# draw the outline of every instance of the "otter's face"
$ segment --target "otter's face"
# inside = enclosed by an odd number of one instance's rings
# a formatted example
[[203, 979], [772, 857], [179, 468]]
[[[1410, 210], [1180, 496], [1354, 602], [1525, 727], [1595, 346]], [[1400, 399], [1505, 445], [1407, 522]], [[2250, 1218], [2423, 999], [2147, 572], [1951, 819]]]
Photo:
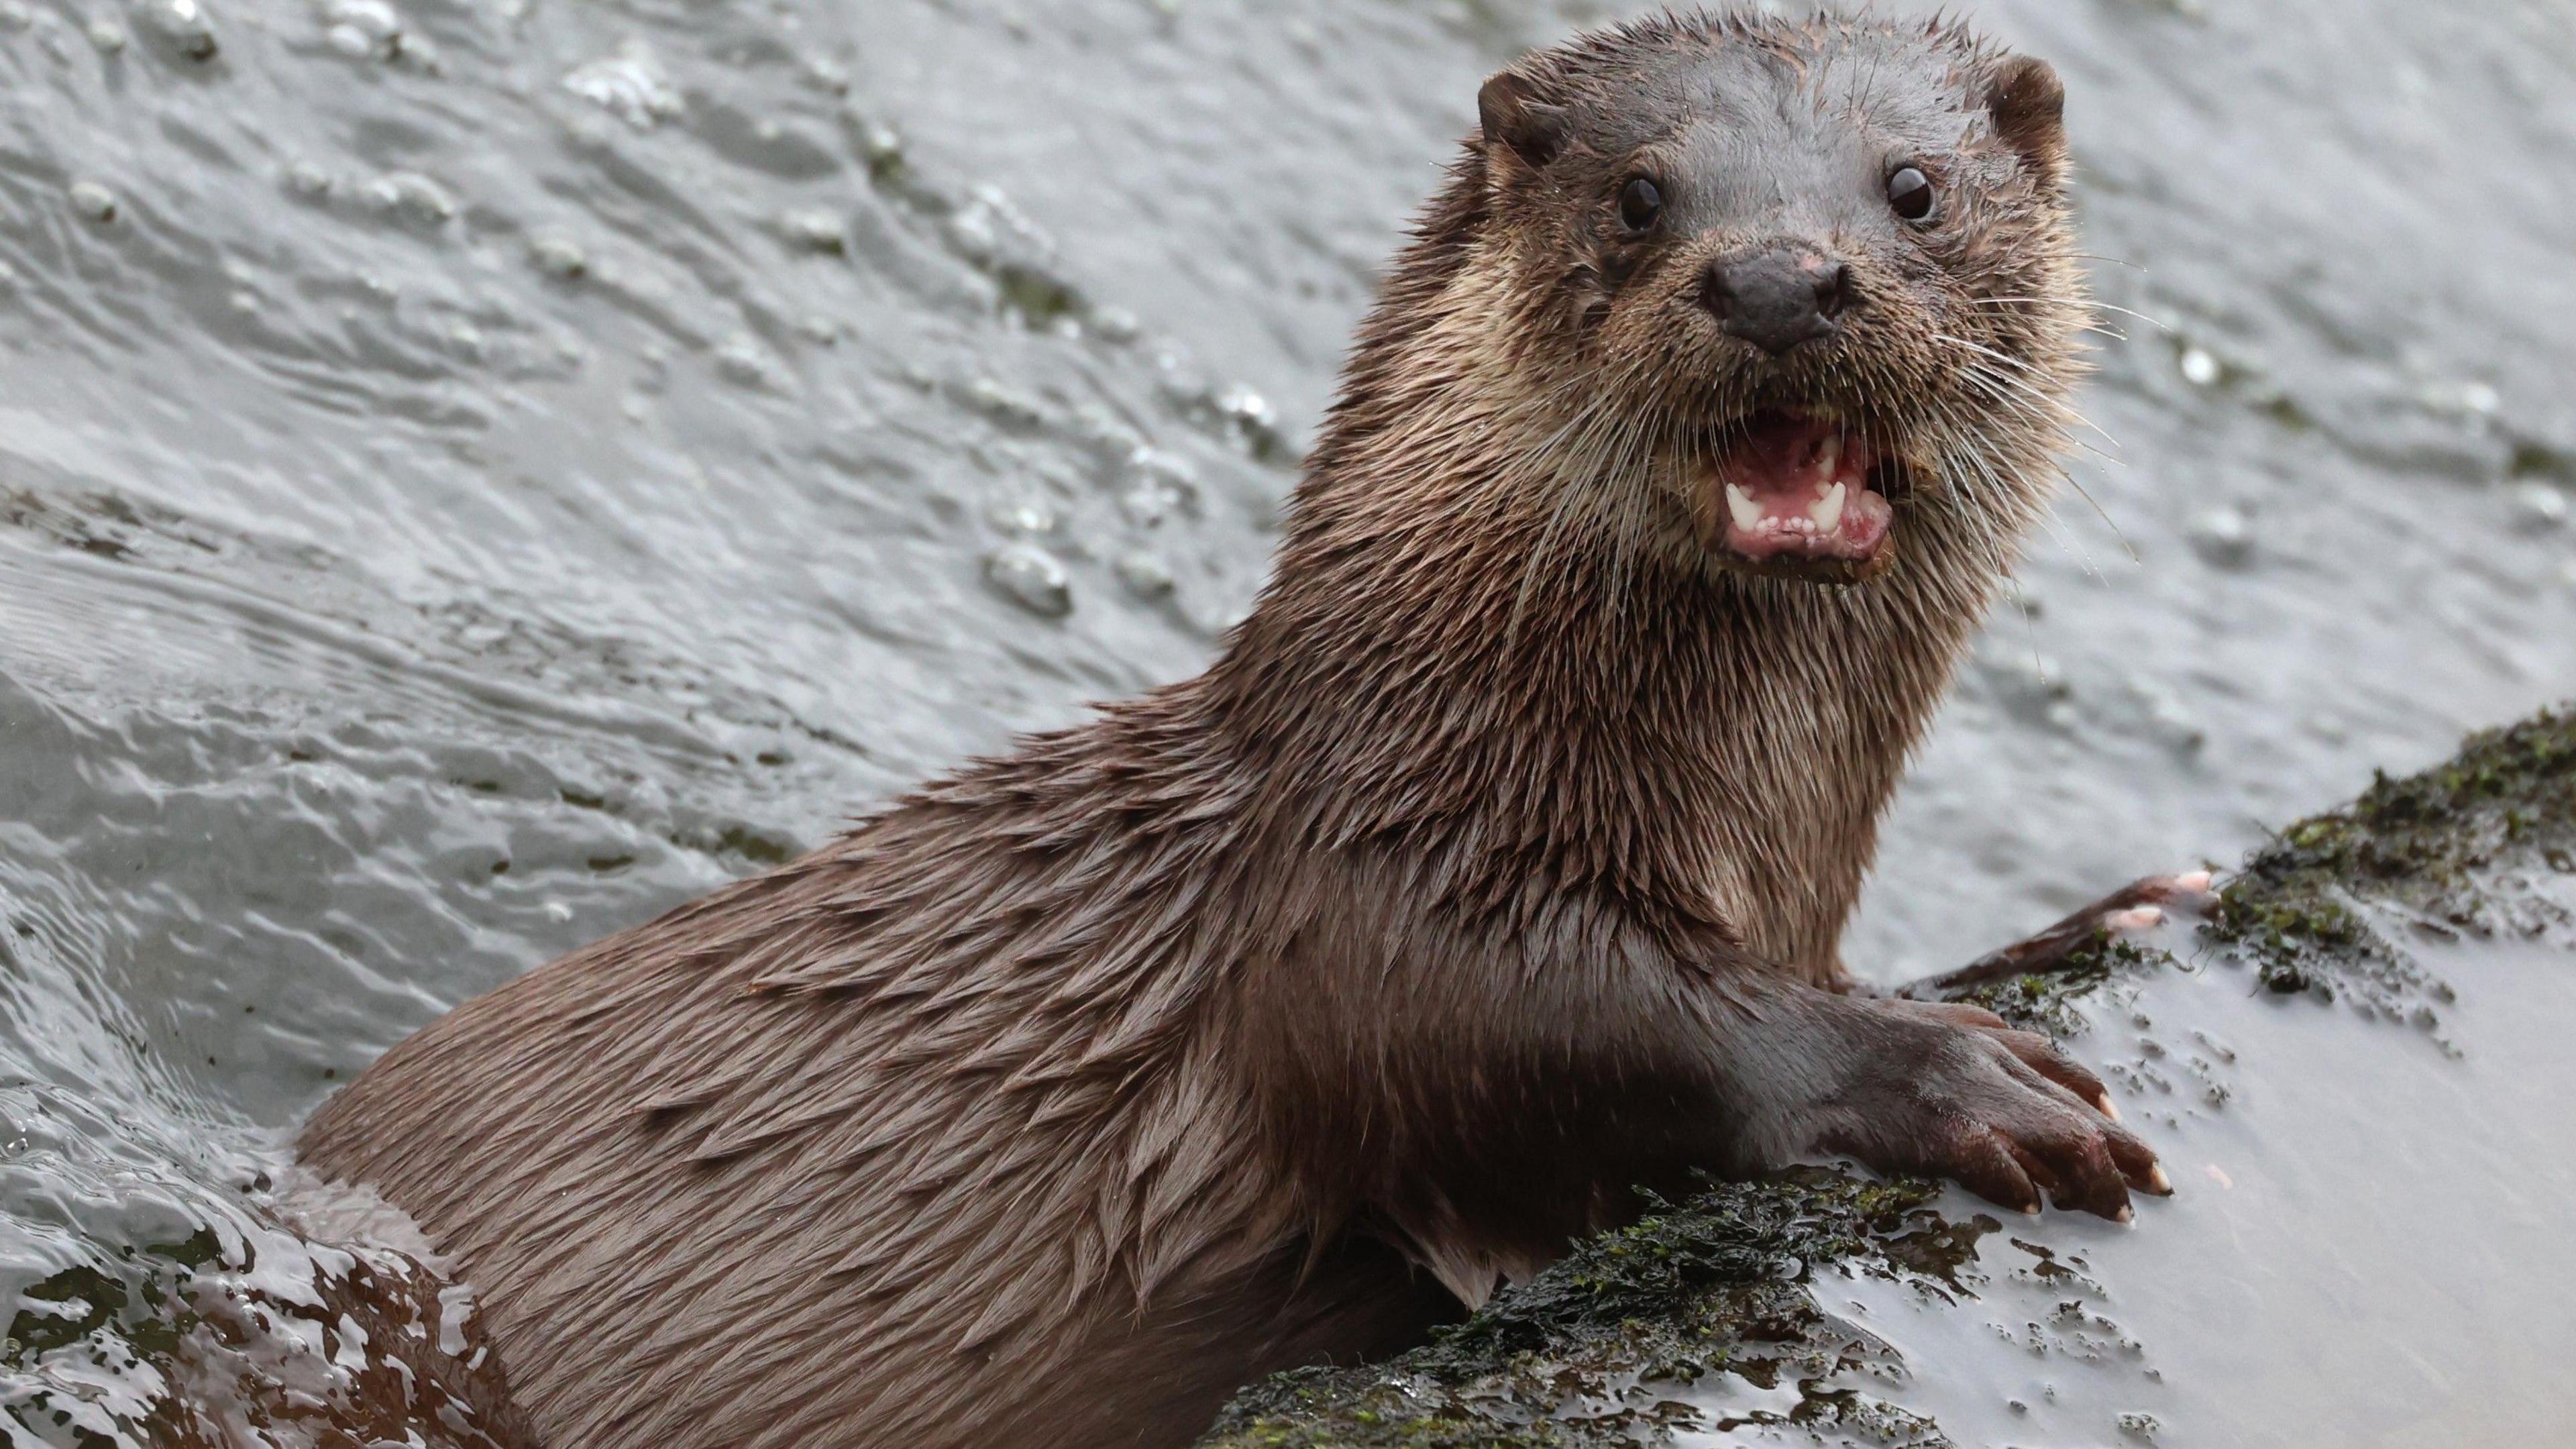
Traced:
[[2035, 518], [2059, 436], [2082, 311], [2063, 197], [2062, 89], [2045, 63], [1990, 52], [1956, 29], [1701, 18], [1652, 22], [1533, 57], [1487, 83], [1479, 100], [1492, 208], [1529, 309], [1511, 320], [1513, 352], [1562, 414], [1566, 435], [1617, 439], [1619, 468], [1639, 469], [1676, 542], [1728, 568], [1832, 582], [1857, 582], [1886, 570], [1916, 516], [1943, 512], [2000, 546]]

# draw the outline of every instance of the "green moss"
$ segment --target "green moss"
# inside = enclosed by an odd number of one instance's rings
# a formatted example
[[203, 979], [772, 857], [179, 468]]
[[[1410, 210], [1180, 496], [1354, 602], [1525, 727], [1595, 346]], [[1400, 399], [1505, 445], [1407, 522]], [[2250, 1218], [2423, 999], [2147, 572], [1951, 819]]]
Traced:
[[2540, 894], [2503, 888], [2515, 872], [2576, 870], [2576, 712], [2544, 712], [2513, 727], [2472, 736], [2452, 760], [2402, 780], [2381, 775], [2353, 805], [2290, 826], [2224, 887], [2206, 934], [2250, 957], [2272, 990], [2334, 995], [2340, 985], [2385, 994], [2441, 993], [2414, 969], [2403, 948], [2374, 924], [2372, 906], [2391, 906], [2430, 933], [2528, 933], [2565, 922], [2565, 911]]
[[2027, 973], [1959, 992], [1955, 999], [1991, 1010], [2017, 1025], [2062, 1036], [2078, 1035], [2086, 1025], [2078, 1003], [2117, 975], [2161, 967], [2172, 960], [2167, 953], [2115, 938], [2105, 931], [2072, 953], [2064, 964], [2047, 972]]
[[[1636, 1443], [1666, 1426], [1699, 1425], [1699, 1412], [1672, 1401], [1670, 1391], [1722, 1369], [1765, 1387], [1820, 1381], [1858, 1366], [1874, 1352], [1821, 1312], [1805, 1286], [1819, 1267], [1838, 1264], [1953, 1283], [1992, 1219], [1950, 1224], [1928, 1208], [1937, 1188], [1923, 1181], [1869, 1182], [1825, 1169], [1801, 1169], [1758, 1182], [1716, 1184], [1684, 1205], [1658, 1203], [1640, 1223], [1581, 1243], [1561, 1262], [1419, 1349], [1381, 1366], [1291, 1372], [1248, 1390], [1231, 1405], [1207, 1443], [1220, 1449], [1446, 1449], [1579, 1449]], [[1852, 1394], [1817, 1387], [1776, 1421], [1863, 1429], [1890, 1443], [1940, 1443], [1929, 1423]]]

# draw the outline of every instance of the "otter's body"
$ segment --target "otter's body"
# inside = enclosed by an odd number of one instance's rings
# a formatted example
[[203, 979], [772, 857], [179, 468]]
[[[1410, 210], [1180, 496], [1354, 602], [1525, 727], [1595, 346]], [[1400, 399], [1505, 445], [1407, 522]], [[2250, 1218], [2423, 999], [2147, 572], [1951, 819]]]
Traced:
[[[1238, 1383], [1276, 1366], [1385, 1351], [1631, 1210], [1629, 1189], [1826, 1150], [2114, 1212], [2153, 1161], [2065, 1088], [2090, 1082], [2039, 1043], [1955, 1012], [1843, 995], [1836, 942], [1871, 856], [1877, 818], [2020, 534], [2044, 507], [2079, 306], [2064, 224], [2054, 79], [1949, 28], [1668, 21], [1570, 43], [1488, 84], [1483, 127], [1392, 276], [1295, 503], [1274, 583], [1210, 671], [925, 788], [818, 853], [580, 952], [459, 1009], [396, 1049], [315, 1117], [304, 1157], [407, 1208], [481, 1289], [518, 1408], [552, 1447], [1186, 1443]], [[1885, 218], [1899, 160], [1944, 188], [1939, 223]], [[1766, 276], [1830, 260], [1812, 315], [1779, 313]]]

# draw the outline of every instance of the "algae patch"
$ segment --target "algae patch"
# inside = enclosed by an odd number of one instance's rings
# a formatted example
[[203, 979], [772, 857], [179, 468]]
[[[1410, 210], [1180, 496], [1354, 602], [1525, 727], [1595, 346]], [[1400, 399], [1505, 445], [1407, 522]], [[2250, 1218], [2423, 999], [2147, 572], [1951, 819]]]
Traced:
[[2576, 713], [2563, 709], [2470, 737], [2452, 760], [2407, 778], [2378, 777], [2354, 803], [2289, 827], [2223, 888], [2205, 933], [2211, 942], [2238, 950], [2255, 964], [2266, 987], [2280, 993], [2349, 994], [2392, 1015], [2419, 1016], [2450, 991], [2416, 964], [2388, 924], [2438, 937], [2543, 934], [2569, 924], [2569, 911], [2542, 882], [2576, 873]]
[[[1208, 1443], [1226, 1449], [1320, 1449], [1324, 1446], [1404, 1446], [1408, 1449], [1577, 1449], [1658, 1441], [1667, 1430], [1781, 1422], [1891, 1445], [1946, 1444], [1929, 1421], [1825, 1382], [1871, 1371], [1900, 1372], [1893, 1348], [1820, 1308], [1808, 1286], [1819, 1270], [1832, 1268], [1919, 1280], [1931, 1291], [1946, 1290], [1994, 1219], [1952, 1224], [1931, 1209], [1935, 1185], [1909, 1180], [1877, 1184], [1825, 1169], [1800, 1169], [1758, 1182], [1717, 1184], [1685, 1204], [1659, 1204], [1637, 1224], [1581, 1243], [1561, 1262], [1419, 1349], [1380, 1366], [1294, 1371], [1246, 1391], [1230, 1406]], [[1667, 1394], [1722, 1371], [1776, 1395], [1740, 1420], [1720, 1420]]]

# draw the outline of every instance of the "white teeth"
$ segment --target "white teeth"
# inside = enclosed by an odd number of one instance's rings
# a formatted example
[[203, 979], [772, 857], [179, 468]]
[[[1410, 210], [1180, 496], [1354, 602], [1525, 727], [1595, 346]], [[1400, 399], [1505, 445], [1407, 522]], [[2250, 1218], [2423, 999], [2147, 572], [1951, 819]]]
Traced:
[[1729, 483], [1725, 489], [1726, 501], [1732, 521], [1737, 529], [1747, 532], [1754, 531], [1763, 519], [1764, 511], [1739, 485]]
[[1847, 491], [1847, 486], [1838, 480], [1808, 511], [1819, 533], [1832, 534], [1837, 530], [1843, 515]]
[[1838, 470], [1844, 440], [1838, 432], [1828, 436], [1820, 446], [1816, 458], [1816, 465], [1819, 476], [1829, 478]]

